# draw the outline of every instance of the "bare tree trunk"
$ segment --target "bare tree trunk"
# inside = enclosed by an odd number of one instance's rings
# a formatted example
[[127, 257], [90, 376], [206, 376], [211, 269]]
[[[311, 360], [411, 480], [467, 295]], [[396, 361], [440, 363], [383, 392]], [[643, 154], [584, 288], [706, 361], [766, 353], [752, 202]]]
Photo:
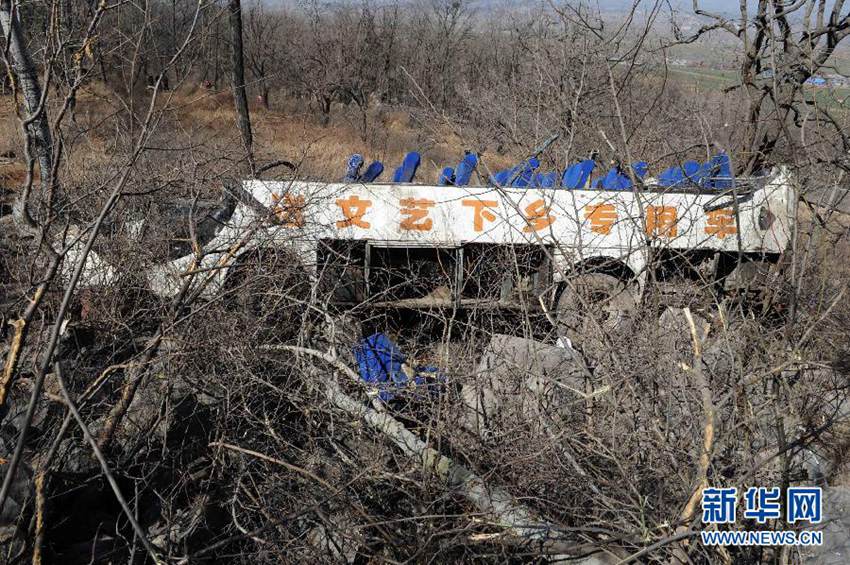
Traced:
[[241, 134], [251, 175], [253, 177], [255, 173], [252, 145], [252, 135], [250, 118], [247, 100], [244, 73], [244, 60], [242, 30], [242, 17], [240, 0], [229, 0], [229, 17], [231, 36], [232, 87], [237, 115], [237, 124]]
[[[45, 109], [42, 105], [42, 90], [38, 78], [38, 71], [29, 53], [17, 13], [13, 12], [11, 0], [0, 0], [0, 26], [4, 35], [8, 40], [9, 66], [22, 93], [27, 113], [26, 119], [28, 144], [34, 144], [37, 156], [42, 191], [49, 188], [52, 166], [52, 140]], [[26, 212], [26, 199], [29, 191], [24, 190], [15, 206], [16, 221]]]

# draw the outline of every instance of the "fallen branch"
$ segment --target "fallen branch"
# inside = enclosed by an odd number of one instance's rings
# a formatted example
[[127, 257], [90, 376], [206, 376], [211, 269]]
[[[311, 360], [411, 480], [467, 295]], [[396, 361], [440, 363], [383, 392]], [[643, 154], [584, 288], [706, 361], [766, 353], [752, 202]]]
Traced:
[[224, 442], [210, 442], [208, 447], [218, 447], [241, 453], [278, 465], [296, 473], [300, 474], [331, 490], [335, 488], [329, 483], [308, 470], [291, 464], [287, 462], [264, 454], [253, 450], [248, 449], [232, 444]]
[[689, 529], [685, 529], [652, 544], [616, 563], [616, 565], [625, 565], [641, 558], [666, 545], [686, 540], [691, 537], [696, 536], [698, 532]]
[[131, 371], [123, 387], [120, 400], [110, 409], [103, 426], [98, 435], [97, 443], [100, 450], [107, 450], [115, 433], [134, 398], [137, 391], [147, 373], [147, 367], [153, 360], [154, 356], [158, 353], [163, 334], [161, 328], [155, 336], [148, 341], [141, 362], [136, 366], [136, 370]]
[[[581, 546], [567, 529], [537, 517], [533, 512], [516, 501], [513, 496], [501, 489], [488, 486], [483, 479], [470, 470], [438, 452], [385, 411], [369, 407], [345, 394], [334, 379], [325, 379], [325, 394], [334, 406], [353, 416], [361, 419], [392, 441], [405, 455], [419, 461], [425, 469], [432, 470], [485, 515], [491, 518], [493, 524], [505, 529], [522, 543], [546, 554], [562, 554], [555, 559], [570, 559], [572, 563], [606, 563], [607, 554], [601, 558], [593, 557], [587, 560], [576, 557], [604, 551], [598, 547]], [[331, 364], [357, 382], [361, 382], [356, 373], [332, 355], [312, 349], [294, 346], [280, 345], [273, 348], [311, 356]]]
[[286, 160], [276, 160], [271, 162], [257, 168], [256, 173], [258, 177], [263, 173], [278, 167], [283, 166], [293, 171], [297, 169], [296, 165], [290, 161]]

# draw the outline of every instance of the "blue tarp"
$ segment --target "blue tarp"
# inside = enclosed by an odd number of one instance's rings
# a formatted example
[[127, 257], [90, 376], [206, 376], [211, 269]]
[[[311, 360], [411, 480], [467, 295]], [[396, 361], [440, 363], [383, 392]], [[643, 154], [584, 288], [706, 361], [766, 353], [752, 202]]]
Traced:
[[533, 180], [535, 171], [539, 167], [540, 163], [537, 158], [531, 158], [520, 166], [520, 172], [513, 180], [510, 186], [515, 187], [524, 188], [530, 186]]
[[733, 187], [733, 175], [731, 165], [731, 160], [726, 153], [722, 153], [713, 156], [711, 160], [707, 165], [709, 165], [709, 170], [704, 180], [705, 186], [718, 189], [728, 189]]
[[520, 188], [529, 187], [532, 183], [534, 178], [534, 174], [540, 163], [537, 158], [532, 157], [528, 160], [512, 168], [500, 171], [492, 175], [490, 179], [491, 183], [501, 187], [516, 187]]
[[552, 188], [557, 186], [558, 178], [558, 174], [555, 172], [551, 172], [547, 173], [539, 173], [535, 174], [532, 184], [532, 188]]
[[[590, 184], [594, 189], [615, 190], [626, 190], [631, 188], [631, 179], [625, 170], [615, 166], [604, 175], [589, 182], [596, 163], [590, 159], [578, 162], [567, 168], [559, 180], [557, 172], [537, 173], [540, 161], [533, 157], [511, 168], [497, 172], [489, 178], [491, 184], [504, 187], [515, 187], [584, 189]], [[704, 188], [727, 189], [733, 186], [733, 176], [730, 157], [724, 153], [719, 153], [704, 164], [691, 160], [669, 168], [658, 175], [658, 184], [665, 187], [696, 186]], [[463, 159], [456, 168], [445, 167], [439, 176], [438, 185], [467, 186], [478, 164], [478, 158], [474, 153], [467, 151]], [[348, 159], [345, 182], [374, 182], [385, 169], [380, 161], [372, 161], [364, 173], [359, 173], [364, 163], [362, 154], [354, 154]], [[401, 183], [413, 182], [422, 157], [416, 152], [411, 152], [406, 155], [402, 164], [394, 171], [392, 182]], [[644, 178], [650, 168], [645, 160], [632, 163], [632, 170], [637, 177]]]
[[674, 166], [662, 172], [658, 178], [658, 182], [661, 186], [668, 187], [676, 186], [683, 183], [685, 178], [684, 171], [681, 166]]
[[383, 164], [379, 161], [373, 161], [361, 175], [360, 171], [365, 161], [362, 155], [358, 154], [354, 154], [349, 157], [346, 168], [346, 173], [344, 178], [344, 182], [374, 182], [383, 171]]
[[383, 401], [391, 400], [394, 396], [391, 389], [400, 386], [406, 386], [408, 379], [402, 370], [402, 364], [407, 360], [395, 343], [382, 333], [376, 333], [360, 341], [353, 349], [353, 353], [357, 361], [360, 377], [366, 383], [377, 385], [380, 389], [379, 396]]
[[[629, 190], [632, 186], [632, 181], [629, 175], [618, 166], [614, 166], [603, 178], [595, 180], [592, 187], [608, 190]], [[642, 179], [648, 171], [648, 164], [644, 161], [638, 161], [632, 165], [633, 172], [636, 177]]]
[[505, 170], [499, 171], [493, 174], [490, 179], [492, 184], [503, 187], [508, 185], [513, 177], [518, 173], [519, 167], [515, 167]]
[[658, 178], [660, 186], [671, 187], [693, 185], [708, 188], [726, 189], [732, 187], [733, 178], [730, 158], [724, 152], [712, 157], [707, 163], [701, 164], [695, 161], [686, 161], [680, 166], [674, 166], [662, 172]]
[[631, 188], [631, 181], [629, 177], [621, 171], [620, 167], [616, 166], [609, 170], [607, 174], [604, 177], [596, 179], [593, 183], [593, 188], [599, 188], [607, 190], [625, 190]]
[[700, 163], [692, 160], [687, 160], [683, 165], [683, 170], [685, 178], [690, 182], [695, 185], [699, 185], [701, 181], [701, 176], [702, 168]]
[[455, 170], [451, 167], [445, 167], [442, 171], [439, 177], [438, 184], [442, 186], [453, 185], [455, 180]]
[[[410, 380], [401, 367], [406, 361], [406, 357], [392, 340], [383, 333], [376, 333], [363, 339], [353, 347], [353, 353], [357, 363], [360, 377], [363, 381], [377, 387], [379, 391], [378, 396], [384, 402], [391, 401], [396, 397], [396, 393], [410, 385]], [[437, 368], [428, 366], [415, 368], [417, 374], [412, 381], [414, 385], [428, 385], [428, 389], [433, 392], [431, 385], [438, 385], [445, 381]], [[432, 376], [436, 378], [436, 383], [429, 383], [426, 376]]]

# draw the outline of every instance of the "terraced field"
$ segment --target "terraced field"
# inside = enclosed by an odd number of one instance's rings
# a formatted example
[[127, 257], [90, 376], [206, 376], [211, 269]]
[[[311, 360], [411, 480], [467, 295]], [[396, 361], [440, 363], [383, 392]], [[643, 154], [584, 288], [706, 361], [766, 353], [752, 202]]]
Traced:
[[[737, 72], [732, 70], [723, 70], [701, 67], [670, 66], [668, 70], [670, 80], [680, 81], [685, 84], [691, 84], [701, 89], [712, 90], [722, 90], [739, 84]], [[821, 87], [807, 86], [805, 91], [808, 99], [820, 107], [825, 107], [833, 110], [841, 108], [850, 108], [850, 87]]]

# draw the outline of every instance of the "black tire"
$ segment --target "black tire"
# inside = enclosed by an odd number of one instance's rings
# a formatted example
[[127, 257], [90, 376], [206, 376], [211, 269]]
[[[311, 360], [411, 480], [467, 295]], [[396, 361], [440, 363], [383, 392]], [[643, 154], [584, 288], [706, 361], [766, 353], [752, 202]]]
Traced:
[[599, 345], [604, 344], [606, 333], [622, 331], [630, 327], [633, 315], [637, 307], [637, 299], [633, 286], [615, 276], [603, 273], [585, 273], [570, 279], [565, 285], [558, 298], [556, 308], [559, 335], [569, 338], [575, 346]]

